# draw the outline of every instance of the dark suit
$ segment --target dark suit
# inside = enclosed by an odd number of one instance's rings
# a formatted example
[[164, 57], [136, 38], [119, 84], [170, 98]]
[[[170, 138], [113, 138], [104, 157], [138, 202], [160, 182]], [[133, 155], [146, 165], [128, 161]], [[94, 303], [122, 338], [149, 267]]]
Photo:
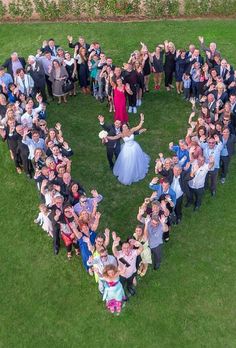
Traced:
[[46, 46], [41, 48], [42, 53], [48, 52], [52, 53], [50, 54], [55, 57], [57, 54], [57, 48], [61, 47], [57, 45], [54, 46], [54, 49], [53, 49], [48, 45]]
[[[120, 152], [120, 139], [116, 140], [109, 140], [107, 141], [109, 142], [105, 143], [107, 150], [107, 158], [111, 169], [113, 169], [114, 164], [113, 161], [113, 156], [115, 156], [116, 160]], [[118, 133], [116, 131], [115, 125], [113, 124], [105, 124], [101, 125], [104, 130], [108, 132], [108, 136], [116, 136]], [[120, 133], [120, 130], [119, 131]]]
[[[227, 156], [222, 156], [220, 157], [221, 173], [221, 177], [224, 178], [226, 177], [228, 173], [228, 169], [231, 157], [234, 154], [235, 150], [236, 137], [234, 134], [230, 134], [230, 135], [225, 145], [226, 145], [227, 150], [228, 154]], [[222, 136], [220, 140], [223, 142]]]
[[45, 73], [42, 65], [39, 61], [35, 63], [35, 66], [34, 70], [32, 65], [30, 65], [27, 67], [27, 71], [32, 78], [34, 82], [33, 93], [34, 96], [38, 93], [40, 92], [43, 98], [44, 103], [47, 99], [46, 93], [45, 89], [46, 85]]
[[[177, 221], [180, 221], [182, 217], [182, 208], [183, 196], [186, 195], [188, 201], [190, 197], [190, 191], [188, 183], [188, 181], [192, 179], [191, 173], [188, 171], [182, 171], [180, 175], [179, 182], [180, 187], [183, 193], [183, 195], [179, 197], [176, 201], [175, 208], [175, 212], [177, 219]], [[173, 183], [174, 175], [172, 170], [172, 177], [170, 182], [171, 184]]]
[[231, 121], [234, 128], [236, 131], [236, 102], [234, 106], [233, 104], [233, 108], [231, 105]]
[[186, 61], [185, 72], [189, 74], [193, 64], [198, 61], [202, 67], [203, 63], [204, 65], [204, 60], [202, 56], [200, 55], [199, 54], [198, 59], [194, 59], [192, 60], [191, 61], [192, 57], [191, 53], [187, 52], [186, 57]]
[[[214, 99], [214, 101], [210, 103], [208, 101], [207, 107], [208, 105], [209, 113], [210, 111], [211, 122], [214, 122], [215, 120], [216, 105], [216, 101]], [[212, 91], [211, 94], [213, 94]]]
[[[8, 59], [7, 59], [3, 65], [3, 67], [5, 67], [6, 68], [8, 73], [13, 77], [14, 77], [13, 74], [12, 63], [12, 59], [10, 58]], [[25, 59], [22, 57], [18, 57], [19, 60], [23, 68], [24, 69], [26, 65]]]
[[85, 44], [84, 46], [80, 46], [82, 45], [78, 42], [74, 43], [70, 43], [67, 45], [71, 48], [75, 48], [75, 46], [78, 46], [77, 53], [77, 54], [79, 53], [79, 49], [82, 47], [84, 47], [86, 49], [87, 55], [89, 52], [90, 45], [86, 43]]
[[62, 213], [63, 208], [59, 209], [56, 205], [53, 205], [50, 209], [51, 211], [48, 217], [49, 217], [50, 220], [52, 224], [53, 232], [53, 244], [54, 252], [56, 252], [58, 253], [60, 246], [60, 226], [59, 224], [54, 218], [56, 214], [56, 210], [60, 210]]

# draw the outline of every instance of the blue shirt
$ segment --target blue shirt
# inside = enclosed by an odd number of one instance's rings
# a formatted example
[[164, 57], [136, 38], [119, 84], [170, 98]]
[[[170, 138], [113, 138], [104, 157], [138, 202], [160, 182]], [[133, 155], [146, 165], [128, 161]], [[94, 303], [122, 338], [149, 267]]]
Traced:
[[209, 163], [209, 159], [210, 157], [214, 157], [214, 166], [208, 171], [214, 171], [214, 169], [219, 169], [220, 167], [220, 157], [221, 151], [223, 148], [223, 144], [224, 143], [220, 142], [216, 145], [215, 145], [213, 149], [210, 149], [208, 143], [201, 143], [200, 145], [203, 150], [203, 154], [205, 158], [206, 163]]
[[229, 155], [228, 153], [227, 146], [226, 145], [228, 140], [226, 140], [223, 138], [222, 137], [223, 149], [221, 151], [221, 156], [225, 157]]
[[[90, 255], [91, 256], [92, 255], [88, 248], [88, 246], [86, 242], [84, 241], [84, 237], [88, 237], [83, 234], [83, 235], [77, 242], [77, 244], [80, 248], [82, 260], [84, 266], [87, 271], [89, 267], [87, 263]], [[91, 243], [93, 246], [95, 243], [96, 235], [97, 235], [94, 231], [90, 230], [89, 233], [90, 244]]]
[[189, 151], [187, 149], [181, 150], [180, 146], [176, 145], [174, 145], [171, 150], [175, 152], [178, 157], [180, 163], [179, 163], [183, 169], [183, 166], [184, 168], [186, 164], [190, 161], [189, 156]]
[[3, 73], [5, 74], [1, 77], [0, 78], [0, 84], [1, 86], [3, 82], [6, 86], [7, 89], [9, 87], [7, 86], [11, 83], [13, 83], [13, 81], [12, 76], [8, 73]]
[[153, 226], [151, 222], [152, 221], [150, 221], [147, 226], [148, 238], [149, 247], [152, 249], [155, 248], [160, 245], [163, 244], [163, 229], [161, 224], [157, 225], [159, 226]]
[[157, 192], [157, 199], [159, 199], [161, 195], [169, 195], [171, 199], [175, 206], [176, 202], [176, 194], [174, 190], [169, 187], [168, 191], [164, 191], [162, 185], [158, 184], [151, 184], [150, 182], [149, 186], [150, 190], [151, 188], [152, 190]]

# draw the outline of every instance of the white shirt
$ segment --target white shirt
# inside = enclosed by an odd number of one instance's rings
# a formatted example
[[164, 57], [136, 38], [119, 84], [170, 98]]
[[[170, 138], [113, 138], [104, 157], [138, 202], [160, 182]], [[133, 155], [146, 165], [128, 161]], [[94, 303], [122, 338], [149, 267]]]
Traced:
[[177, 199], [183, 195], [183, 192], [180, 186], [179, 179], [180, 179], [180, 175], [177, 177], [174, 176], [173, 179], [171, 186], [171, 188], [175, 191], [176, 195], [176, 199]]
[[32, 129], [33, 125], [33, 111], [32, 114], [28, 114], [27, 112], [25, 113], [21, 116], [21, 123], [22, 125], [28, 127], [26, 128]]
[[190, 188], [196, 189], [203, 188], [205, 184], [205, 182], [206, 176], [209, 170], [209, 166], [206, 162], [203, 166], [199, 167], [199, 168], [196, 173], [193, 179], [188, 182]]

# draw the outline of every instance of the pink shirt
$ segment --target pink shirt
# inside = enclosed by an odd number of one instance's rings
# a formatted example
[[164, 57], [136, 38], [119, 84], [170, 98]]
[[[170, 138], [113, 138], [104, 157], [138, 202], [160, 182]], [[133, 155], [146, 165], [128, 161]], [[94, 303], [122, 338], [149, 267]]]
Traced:
[[130, 265], [129, 267], [125, 267], [125, 271], [121, 274], [123, 277], [128, 278], [132, 276], [136, 271], [136, 260], [138, 255], [137, 250], [133, 249], [132, 249], [129, 254], [128, 256], [123, 253], [122, 250], [117, 252], [117, 259], [120, 265], [121, 264], [123, 267], [123, 263], [119, 261], [120, 258], [124, 258]]

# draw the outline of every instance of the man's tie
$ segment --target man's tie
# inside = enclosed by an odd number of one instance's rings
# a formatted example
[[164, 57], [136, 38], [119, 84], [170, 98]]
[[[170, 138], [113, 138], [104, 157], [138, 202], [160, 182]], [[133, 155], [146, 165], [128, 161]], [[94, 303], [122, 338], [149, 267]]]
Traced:
[[24, 94], [27, 95], [27, 89], [25, 84], [25, 80], [23, 78], [22, 81], [24, 89]]

